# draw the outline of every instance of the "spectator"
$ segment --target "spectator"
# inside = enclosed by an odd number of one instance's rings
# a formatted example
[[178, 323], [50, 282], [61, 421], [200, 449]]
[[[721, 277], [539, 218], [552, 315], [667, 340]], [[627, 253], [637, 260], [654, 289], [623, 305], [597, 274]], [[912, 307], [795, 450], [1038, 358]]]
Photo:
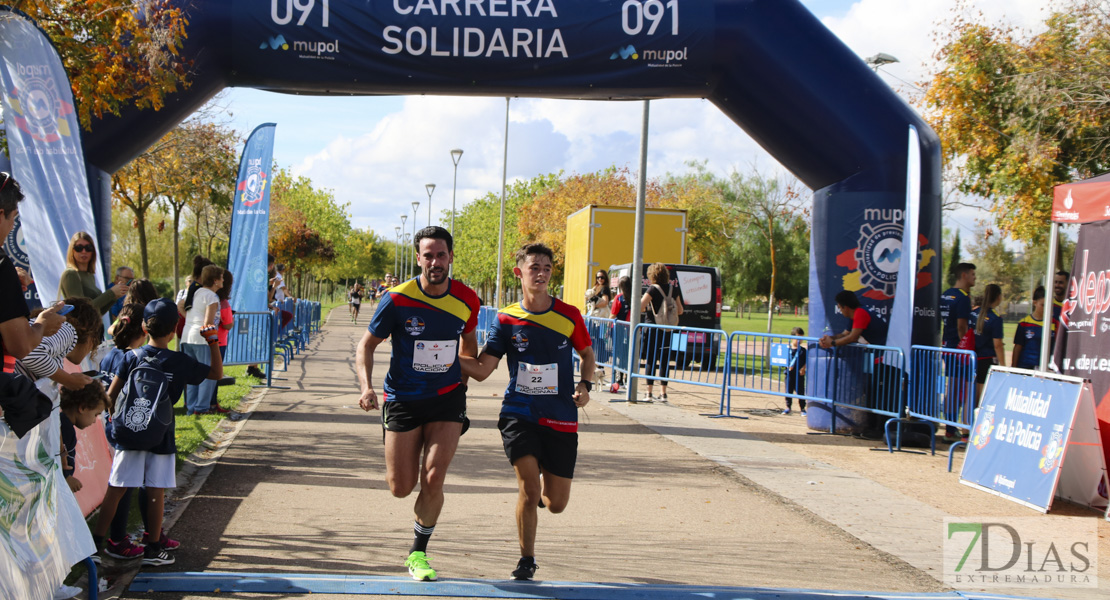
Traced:
[[[143, 566], [156, 566], [172, 564], [176, 559], [167, 552], [162, 529], [165, 489], [176, 487], [175, 473], [176, 447], [172, 418], [162, 441], [149, 450], [137, 450], [120, 446], [117, 441], [108, 488], [103, 501], [93, 537], [98, 547], [102, 545], [124, 489], [146, 485], [150, 496], [148, 518], [150, 535], [144, 549]], [[168, 401], [174, 404], [180, 396], [185, 385], [199, 383], [206, 378], [217, 380], [223, 376], [222, 361], [216, 348], [217, 338], [213, 327], [199, 332], [209, 347], [209, 359], [211, 366], [199, 363], [187, 355], [169, 350], [168, 345], [173, 338], [175, 325], [178, 315], [175, 307], [169, 300], [158, 299], [145, 306], [143, 328], [150, 338], [150, 344], [142, 347], [135, 354], [127, 353], [107, 393], [114, 403], [129, 382], [131, 372], [145, 359], [151, 359], [166, 374], [169, 384]], [[125, 399], [130, 395], [124, 392]]]
[[97, 256], [93, 239], [87, 232], [77, 232], [71, 237], [66, 257], [68, 267], [61, 274], [58, 291], [58, 298], [81, 297], [88, 298], [103, 316], [115, 302], [126, 294], [127, 287], [120, 285], [110, 287], [107, 291], [101, 292], [97, 286], [95, 275]]
[[[632, 295], [631, 286], [631, 279], [627, 276], [622, 276], [618, 281], [618, 296], [612, 301], [611, 312], [611, 317], [619, 321], [629, 322], [630, 318], [630, 304], [628, 300]], [[616, 354], [613, 358], [615, 379], [610, 388], [610, 393], [617, 393], [625, 381], [624, 372], [618, 370], [616, 366], [624, 364], [626, 360], [628, 334], [623, 337], [623, 343], [614, 336], [614, 350]]]
[[[612, 295], [608, 273], [604, 270], [598, 270], [595, 276], [594, 285], [586, 290], [586, 316], [604, 319], [610, 317], [610, 307]], [[606, 363], [610, 360], [604, 343], [598, 345], [596, 359], [597, 363]], [[604, 367], [599, 364], [596, 373], [598, 385], [604, 383], [605, 375]], [[596, 330], [597, 325], [592, 325], [591, 330]]]
[[[661, 379], [661, 395], [658, 399], [667, 400], [667, 378], [669, 374], [671, 333], [667, 330], [649, 329], [643, 347], [646, 360], [647, 390], [643, 400], [650, 401], [657, 398], [652, 393], [654, 381], [651, 377], [655, 374], [657, 365]], [[647, 274], [651, 285], [641, 299], [640, 308], [645, 314], [644, 323], [655, 324], [657, 314], [663, 311], [665, 299], [674, 295], [666, 265], [658, 262], [649, 266]], [[683, 304], [679, 298], [674, 298], [678, 316], [682, 316], [684, 310]]]
[[[111, 289], [118, 285], [129, 287], [134, 279], [134, 273], [132, 269], [125, 266], [117, 267], [115, 279], [108, 287]], [[110, 320], [114, 320], [121, 310], [126, 301], [125, 297], [120, 297], [113, 303], [109, 309]]]
[[272, 286], [274, 290], [274, 300], [280, 302], [287, 298], [294, 299], [289, 293], [284, 279], [285, 263], [280, 263], [276, 265], [276, 273], [271, 281]]
[[[233, 278], [232, 273], [227, 270], [223, 270], [223, 283], [216, 292], [219, 303], [218, 315], [216, 319], [219, 349], [220, 354], [222, 359], [226, 359], [229, 332], [234, 324], [234, 317], [229, 299]], [[213, 411], [219, 413], [230, 413], [229, 409], [222, 408], [218, 402], [218, 386], [212, 386], [212, 393], [210, 406]]]
[[69, 373], [64, 368], [64, 361], [68, 360], [74, 364], [79, 364], [103, 340], [103, 323], [100, 314], [90, 301], [84, 298], [69, 298], [64, 302], [74, 308], [64, 317], [66, 321], [55, 335], [45, 337], [37, 347], [16, 363], [16, 371], [32, 380], [36, 380], [49, 377], [54, 382], [73, 390], [81, 389], [93, 381], [90, 377], [81, 373]]
[[981, 395], [987, 376], [992, 365], [1005, 365], [1003, 338], [1003, 318], [999, 316], [995, 309], [1002, 302], [1002, 291], [1000, 286], [996, 284], [989, 284], [985, 287], [983, 300], [980, 306], [972, 312], [969, 325], [975, 333], [977, 366], [976, 371], [976, 408]]
[[824, 335], [818, 342], [820, 347], [825, 349], [837, 346], [843, 346], [858, 342], [862, 339], [866, 343], [878, 345], [885, 345], [887, 336], [887, 323], [860, 304], [858, 297], [852, 291], [842, 290], [835, 297], [838, 312], [851, 321], [851, 328], [835, 335]]
[[[209, 347], [200, 330], [215, 326], [219, 308], [219, 299], [216, 293], [223, 285], [223, 269], [215, 265], [208, 265], [202, 269], [199, 280], [200, 286], [195, 292], [191, 300], [191, 305], [185, 315], [186, 322], [181, 339], [181, 351], [199, 363], [205, 365], [209, 364]], [[185, 398], [186, 414], [207, 414], [211, 409], [211, 401], [215, 380], [204, 379], [196, 385], [188, 385], [185, 389]]]
[[[108, 382], [118, 374], [126, 352], [142, 347], [146, 338], [142, 326], [145, 304], [129, 303], [124, 306], [116, 323], [113, 338], [114, 347], [101, 361], [99, 367], [102, 375]], [[102, 551], [107, 555], [120, 560], [130, 560], [143, 556], [144, 547], [134, 543], [128, 534], [128, 520], [130, 512], [131, 491], [129, 487], [120, 498], [115, 515], [111, 522], [108, 536]], [[146, 508], [149, 502], [145, 487], [140, 487], [138, 491], [140, 514], [145, 530], [148, 520]], [[113, 423], [110, 418], [105, 423], [105, 433], [109, 443], [114, 445], [112, 434]], [[179, 542], [163, 536], [162, 540], [167, 550], [174, 550], [179, 546]]]
[[[62, 303], [41, 312], [32, 323], [28, 321], [30, 313], [22, 293], [20, 276], [10, 257], [0, 247], [0, 365], [8, 371], [8, 360], [22, 359], [41, 343], [43, 337], [55, 335], [66, 319], [57, 313]], [[13, 228], [18, 214], [18, 203], [24, 198], [20, 185], [9, 173], [0, 172], [0, 240], [6, 239]], [[9, 375], [0, 375], [6, 379]]]
[[211, 260], [201, 255], [196, 255], [193, 260], [193, 271], [186, 279], [186, 288], [178, 292], [176, 299], [177, 306], [180, 316], [177, 326], [176, 332], [179, 337], [182, 336], [185, 324], [184, 319], [185, 315], [192, 306], [195, 293], [201, 287], [200, 280], [202, 271], [205, 267], [213, 264]]
[[[792, 409], [792, 397], [797, 394], [799, 404], [800, 416], [806, 416], [806, 401], [803, 397], [806, 392], [806, 382], [805, 377], [808, 354], [806, 342], [794, 338], [790, 343], [789, 361], [786, 373], [787, 393], [785, 400], [786, 407], [782, 414], [789, 415]], [[790, 335], [800, 337], [806, 335], [802, 327], [795, 327], [791, 330]]]
[[1011, 363], [1011, 367], [1026, 369], [1039, 369], [1041, 352], [1041, 342], [1043, 335], [1043, 324], [1045, 304], [1045, 290], [1043, 286], [1038, 286], [1033, 293], [1033, 307], [1032, 314], [1025, 317], [1018, 323], [1014, 337]]

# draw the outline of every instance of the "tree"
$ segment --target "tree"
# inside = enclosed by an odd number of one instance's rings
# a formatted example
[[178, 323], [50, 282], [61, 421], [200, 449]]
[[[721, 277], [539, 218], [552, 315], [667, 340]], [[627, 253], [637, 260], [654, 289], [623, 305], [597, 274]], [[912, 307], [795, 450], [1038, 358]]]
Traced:
[[299, 290], [306, 282], [304, 275], [316, 276], [323, 273], [336, 257], [337, 247], [352, 231], [346, 204], [339, 204], [331, 191], [315, 188], [309, 178], [302, 176], [294, 177], [284, 169], [275, 167], [271, 183], [270, 252], [274, 254], [278, 262], [287, 264], [296, 278], [296, 285]]
[[31, 17], [46, 33], [53, 43], [69, 76], [80, 123], [87, 130], [93, 117], [99, 118], [107, 114], [119, 114], [121, 108], [128, 106], [160, 110], [167, 95], [189, 85], [187, 78], [190, 64], [182, 59], [178, 53], [186, 34], [187, 17], [181, 3], [170, 0], [145, 0], [140, 3], [128, 0], [14, 0], [6, 3]]
[[768, 307], [767, 333], [772, 328], [778, 271], [782, 261], [777, 252], [785, 242], [785, 235], [791, 227], [796, 227], [805, 221], [797, 218], [803, 211], [804, 203], [803, 186], [796, 179], [770, 176], [753, 169], [746, 175], [734, 170], [727, 181], [722, 181], [718, 183], [726, 217], [722, 223], [724, 235], [734, 238], [762, 237], [766, 243], [769, 278], [767, 287]]
[[987, 26], [967, 14], [966, 6], [962, 1], [940, 35], [941, 46], [934, 57], [938, 65], [924, 96], [927, 119], [940, 136], [946, 162], [957, 174], [954, 178], [958, 191], [987, 199], [1002, 234], [1024, 241], [1042, 242], [1049, 224], [1053, 186], [1110, 169], [1110, 80], [1105, 76], [1110, 66], [1110, 0], [1068, 0], [1060, 11], [1048, 15], [1045, 32], [1029, 37], [1008, 26]]
[[975, 237], [977, 241], [969, 246], [968, 250], [976, 269], [977, 281], [974, 292], [977, 296], [989, 284], [998, 284], [1002, 289], [1003, 301], [1014, 301], [1022, 296], [1028, 272], [1026, 263], [1017, 261], [1014, 252], [1007, 247], [1006, 241], [990, 230], [984, 229], [977, 232]]
[[[146, 220], [148, 211], [166, 192], [170, 185], [169, 179], [164, 172], [164, 164], [159, 157], [162, 152], [167, 151], [167, 142], [165, 137], [114, 174], [112, 180], [112, 192], [114, 201], [130, 210], [134, 216], [134, 224], [138, 232], [138, 241], [141, 261], [142, 277], [150, 278], [150, 274], [147, 244]], [[164, 221], [159, 228], [164, 227]]]
[[962, 262], [961, 251], [961, 243], [960, 232], [957, 228], [954, 233], [952, 240], [952, 244], [945, 254], [949, 257], [947, 263], [947, 267], [945, 270], [945, 276], [948, 287], [954, 286], [956, 282], [956, 278], [955, 267]]

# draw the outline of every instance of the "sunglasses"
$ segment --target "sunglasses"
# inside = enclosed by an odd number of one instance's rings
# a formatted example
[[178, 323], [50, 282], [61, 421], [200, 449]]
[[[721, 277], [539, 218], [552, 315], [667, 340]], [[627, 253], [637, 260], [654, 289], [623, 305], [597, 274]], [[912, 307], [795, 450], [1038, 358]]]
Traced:
[[74, 252], [94, 252], [95, 248], [92, 244], [78, 244], [74, 246]]
[[12, 177], [10, 173], [4, 172], [0, 172], [0, 173], [4, 178], [3, 184], [0, 184], [0, 191], [2, 191], [8, 184]]

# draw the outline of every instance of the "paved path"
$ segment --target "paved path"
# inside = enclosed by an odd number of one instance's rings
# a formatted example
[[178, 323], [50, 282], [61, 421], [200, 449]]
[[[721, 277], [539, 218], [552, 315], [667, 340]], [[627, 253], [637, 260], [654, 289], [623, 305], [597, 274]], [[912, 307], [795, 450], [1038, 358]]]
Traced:
[[[412, 537], [412, 497], [393, 499], [385, 485], [380, 414], [360, 411], [352, 361], [369, 314], [356, 327], [337, 310], [324, 330], [283, 376], [292, 390], [266, 392], [197, 491], [171, 518], [173, 536], [183, 541], [175, 566], [142, 572], [125, 597], [226, 598], [199, 590], [263, 591], [262, 581], [284, 589], [282, 597], [313, 591], [312, 598], [339, 598], [354, 594], [561, 598], [814, 597], [811, 593], [784, 590], [871, 590], [883, 597], [957, 598], [932, 575], [939, 572], [941, 512], [866, 479], [672, 406], [612, 404], [600, 393], [582, 414], [579, 459], [570, 506], [562, 515], [541, 512], [537, 545], [538, 578], [548, 583], [528, 589], [505, 583], [518, 555], [514, 517], [516, 486], [495, 426], [506, 376], [504, 369], [469, 390], [470, 428], [447, 477], [445, 508], [428, 550], [442, 581], [424, 585], [408, 580], [402, 564]], [[377, 365], [388, 363], [388, 344], [382, 344]], [[1091, 590], [1066, 597], [1091, 598]]]

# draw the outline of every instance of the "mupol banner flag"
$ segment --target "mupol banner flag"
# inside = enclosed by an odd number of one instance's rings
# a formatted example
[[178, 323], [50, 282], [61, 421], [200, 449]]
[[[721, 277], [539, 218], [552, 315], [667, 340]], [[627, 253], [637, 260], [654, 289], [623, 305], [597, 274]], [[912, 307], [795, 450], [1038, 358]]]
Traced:
[[917, 285], [919, 215], [921, 191], [921, 156], [919, 136], [915, 126], [909, 125], [907, 172], [907, 193], [896, 287], [892, 309], [887, 344], [902, 349], [907, 361], [911, 356], [912, 331], [914, 319], [915, 293]]
[[241, 159], [236, 188], [229, 241], [228, 267], [235, 276], [235, 285], [231, 291], [230, 302], [235, 312], [267, 312], [267, 294], [268, 280], [267, 265], [268, 243], [268, 225], [270, 209], [270, 190], [275, 123], [267, 123], [257, 127], [248, 138]]
[[[0, 9], [0, 89], [12, 173], [22, 187], [25, 197], [19, 208], [23, 232], [39, 294], [45, 305], [55, 300], [61, 273], [66, 267], [65, 257], [70, 237], [78, 231], [89, 232], [96, 240], [96, 231], [87, 184], [86, 171], [72, 94], [66, 73], [50, 41], [29, 19], [5, 9]], [[97, 270], [98, 285], [103, 289], [103, 273]]]

